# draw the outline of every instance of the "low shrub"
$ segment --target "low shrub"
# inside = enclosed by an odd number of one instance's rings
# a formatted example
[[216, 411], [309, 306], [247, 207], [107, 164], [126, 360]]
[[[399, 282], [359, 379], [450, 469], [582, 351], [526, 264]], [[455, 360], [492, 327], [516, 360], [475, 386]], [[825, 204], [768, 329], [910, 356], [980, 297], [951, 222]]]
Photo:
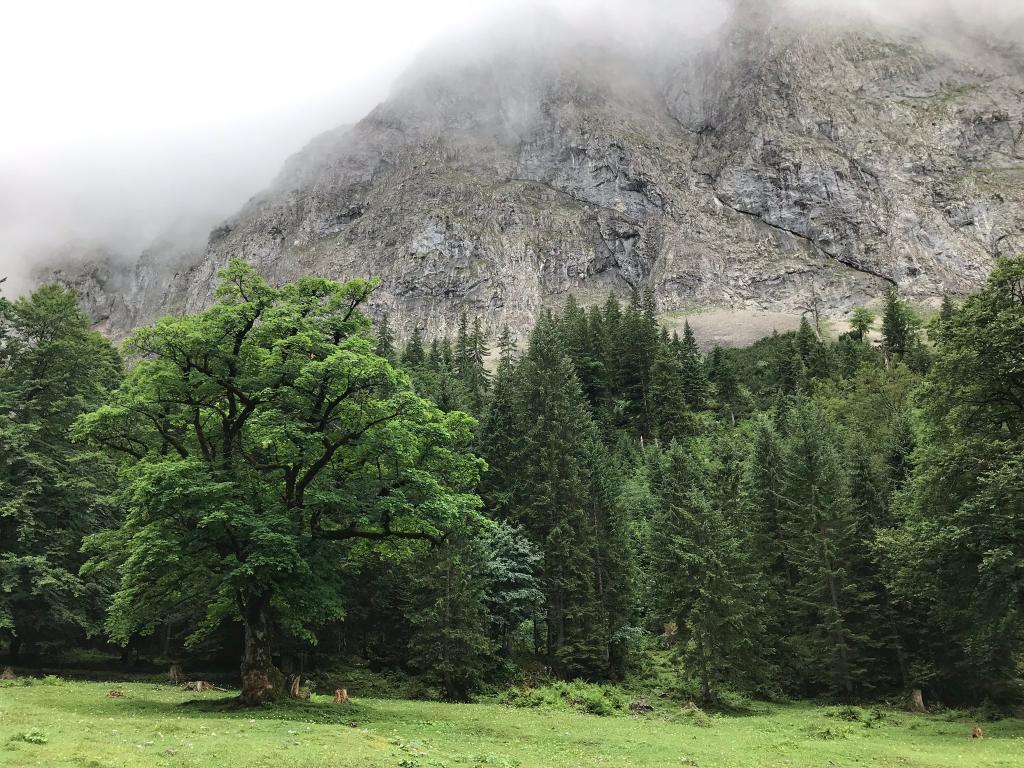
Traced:
[[697, 727], [708, 728], [712, 726], [714, 720], [709, 715], [699, 708], [694, 706], [687, 706], [682, 709], [681, 716], [684, 722]]
[[535, 687], [518, 687], [507, 690], [498, 699], [506, 705], [521, 708], [534, 708], [543, 707], [570, 710], [600, 716], [609, 716], [626, 713], [628, 709], [628, 701], [622, 692], [614, 686], [592, 684], [579, 681], [565, 682], [561, 681]]
[[16, 734], [9, 739], [13, 742], [21, 742], [39, 745], [46, 744], [49, 740], [42, 731], [38, 729], [32, 729], [24, 733]]
[[840, 740], [847, 739], [850, 734], [849, 728], [842, 726], [826, 726], [822, 728], [814, 727], [809, 728], [809, 735], [813, 738], [826, 741]]
[[835, 719], [850, 722], [863, 722], [866, 718], [866, 713], [860, 707], [848, 705], [829, 708], [825, 713], [826, 716]]

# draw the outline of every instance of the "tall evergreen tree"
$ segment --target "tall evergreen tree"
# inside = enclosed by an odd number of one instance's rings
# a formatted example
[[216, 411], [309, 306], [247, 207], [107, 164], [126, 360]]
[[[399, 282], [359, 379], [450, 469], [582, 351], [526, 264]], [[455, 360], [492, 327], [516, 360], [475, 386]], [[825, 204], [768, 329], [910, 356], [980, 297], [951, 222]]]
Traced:
[[653, 526], [651, 561], [656, 587], [656, 603], [664, 620], [676, 623], [679, 648], [685, 672], [696, 680], [702, 704], [712, 704], [725, 687], [751, 688], [765, 669], [764, 619], [754, 563], [745, 555], [734, 521], [729, 520], [722, 508], [708, 499], [709, 471], [706, 459], [675, 443], [668, 450], [655, 487], [659, 506]]
[[109, 593], [108, 580], [78, 575], [84, 559], [80, 553], [83, 537], [118, 524], [118, 513], [108, 499], [114, 488], [114, 465], [102, 455], [72, 440], [72, 425], [78, 416], [100, 405], [120, 381], [122, 361], [110, 342], [92, 331], [72, 292], [56, 286], [45, 286], [13, 303], [0, 299], [0, 561], [0, 637], [6, 637], [13, 655], [27, 645], [42, 651], [99, 631]]
[[820, 408], [809, 400], [800, 399], [787, 415], [783, 467], [784, 524], [788, 559], [795, 567], [798, 576], [793, 592], [793, 621], [801, 651], [813, 676], [809, 681], [812, 686], [822, 684], [830, 694], [849, 699], [857, 695], [866, 672], [863, 648], [867, 640], [853, 621], [857, 613], [871, 598], [850, 581], [850, 557], [856, 529], [847, 481], [834, 428]]
[[393, 363], [395, 362], [395, 357], [394, 334], [390, 326], [390, 320], [389, 315], [386, 311], [382, 316], [377, 328], [377, 344], [374, 352], [379, 356]]
[[444, 698], [451, 701], [465, 701], [480, 684], [496, 647], [490, 638], [487, 599], [488, 552], [483, 542], [463, 534], [451, 538], [442, 546], [429, 549], [411, 572], [408, 619], [413, 629], [410, 636], [410, 661], [414, 668], [436, 680]]
[[682, 363], [682, 381], [683, 397], [689, 409], [694, 412], [699, 412], [706, 408], [709, 397], [709, 387], [703, 357], [689, 322], [685, 322], [683, 336], [678, 345]]
[[403, 352], [402, 361], [403, 366], [407, 368], [413, 368], [422, 365], [426, 362], [426, 355], [424, 346], [423, 333], [421, 328], [417, 325], [414, 329], [407, 343]]
[[543, 317], [533, 331], [528, 351], [517, 372], [514, 402], [516, 425], [514, 477], [509, 502], [514, 521], [521, 524], [543, 551], [542, 580], [546, 603], [544, 621], [546, 632], [544, 643], [549, 664], [560, 674], [569, 677], [598, 675], [607, 671], [609, 638], [602, 633], [605, 625], [597, 581], [599, 544], [592, 517], [592, 473], [595, 468], [588, 463], [598, 436], [571, 360], [564, 355], [554, 319]]
[[499, 339], [500, 356], [494, 380], [491, 398], [481, 424], [481, 452], [488, 465], [488, 472], [484, 475], [481, 491], [487, 509], [492, 517], [500, 521], [512, 520], [514, 513], [511, 504], [513, 492], [518, 483], [517, 470], [517, 458], [520, 450], [519, 437], [521, 427], [516, 410], [516, 369], [515, 346], [510, 330], [506, 325]]
[[659, 333], [653, 296], [634, 289], [620, 326], [615, 353], [618, 361], [619, 378], [618, 387], [624, 402], [628, 428], [633, 432], [646, 437], [653, 436], [653, 400], [651, 396], [651, 370], [658, 342]]
[[714, 398], [720, 412], [734, 427], [743, 407], [743, 395], [733, 363], [724, 350], [716, 346], [712, 353], [708, 362], [708, 378], [714, 389]]
[[917, 342], [916, 331], [918, 320], [909, 305], [900, 298], [896, 291], [892, 290], [887, 295], [883, 315], [882, 329], [884, 346], [887, 356], [894, 357], [906, 355]]
[[657, 347], [650, 375], [651, 411], [652, 435], [667, 444], [686, 435], [691, 426], [689, 407], [685, 397], [685, 371], [681, 353], [670, 343], [660, 342]]

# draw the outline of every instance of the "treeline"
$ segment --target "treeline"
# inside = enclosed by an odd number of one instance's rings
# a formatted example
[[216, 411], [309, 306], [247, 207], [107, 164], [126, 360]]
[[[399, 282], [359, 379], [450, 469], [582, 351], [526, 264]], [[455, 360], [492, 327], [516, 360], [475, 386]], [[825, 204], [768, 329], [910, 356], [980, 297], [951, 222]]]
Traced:
[[426, 676], [450, 699], [529, 673], [596, 680], [621, 680], [669, 648], [683, 695], [711, 704], [729, 690], [753, 695], [871, 699], [917, 688], [944, 702], [1011, 700], [1020, 696], [1024, 619], [1024, 260], [1001, 262], [984, 290], [925, 324], [897, 294], [888, 296], [881, 319], [860, 308], [838, 340], [805, 319], [796, 332], [773, 335], [746, 349], [703, 352], [687, 324], [680, 337], [663, 330], [650, 292], [584, 309], [571, 298], [518, 342], [507, 329], [491, 349], [480, 322], [464, 317], [454, 339], [426, 339], [417, 331], [400, 350], [385, 320], [374, 330], [359, 311], [373, 285], [308, 279], [274, 290], [240, 263], [227, 269], [214, 309], [138, 331], [126, 345], [127, 375], [114, 348], [89, 329], [72, 296], [52, 286], [2, 306], [0, 518], [0, 633], [14, 653], [80, 644], [101, 633], [167, 656], [242, 656], [243, 695], [256, 702], [281, 691], [278, 668], [303, 655], [320, 664], [337, 655]]

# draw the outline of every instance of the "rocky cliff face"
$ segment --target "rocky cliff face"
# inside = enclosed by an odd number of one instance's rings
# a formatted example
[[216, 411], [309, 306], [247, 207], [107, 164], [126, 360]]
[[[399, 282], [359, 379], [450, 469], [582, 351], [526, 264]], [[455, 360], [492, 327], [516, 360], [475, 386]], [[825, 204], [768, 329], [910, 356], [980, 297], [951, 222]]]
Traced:
[[211, 234], [206, 251], [170, 261], [161, 253], [146, 254], [129, 276], [100, 262], [59, 275], [82, 289], [95, 319], [115, 335], [165, 312], [197, 310], [211, 303], [218, 270], [231, 258], [245, 258], [276, 283], [307, 274], [381, 279], [373, 309], [389, 312], [397, 328], [449, 332], [462, 309], [483, 317], [491, 328], [528, 325], [540, 310], [574, 293], [584, 302], [650, 285], [666, 311], [709, 306], [801, 312], [813, 306], [836, 316], [895, 287], [915, 298], [967, 292], [981, 284], [997, 256], [1024, 252], [1024, 61], [1022, 50], [964, 35], [954, 40], [861, 25], [811, 29], [771, 3], [755, 3], [708, 39], [642, 49], [549, 26], [476, 52], [428, 56], [396, 87], [392, 96], [356, 125], [320, 137], [291, 159], [274, 184]]

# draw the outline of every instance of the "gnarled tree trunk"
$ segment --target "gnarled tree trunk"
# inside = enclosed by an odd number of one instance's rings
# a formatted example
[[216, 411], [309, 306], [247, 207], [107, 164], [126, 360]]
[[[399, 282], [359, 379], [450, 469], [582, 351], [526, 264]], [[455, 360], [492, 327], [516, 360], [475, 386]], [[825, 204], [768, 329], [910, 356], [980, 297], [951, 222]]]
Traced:
[[255, 706], [282, 698], [286, 695], [284, 675], [274, 665], [272, 659], [272, 632], [270, 599], [269, 594], [265, 594], [249, 597], [241, 609], [244, 631], [244, 651], [241, 666], [242, 689], [240, 699], [246, 706]]

